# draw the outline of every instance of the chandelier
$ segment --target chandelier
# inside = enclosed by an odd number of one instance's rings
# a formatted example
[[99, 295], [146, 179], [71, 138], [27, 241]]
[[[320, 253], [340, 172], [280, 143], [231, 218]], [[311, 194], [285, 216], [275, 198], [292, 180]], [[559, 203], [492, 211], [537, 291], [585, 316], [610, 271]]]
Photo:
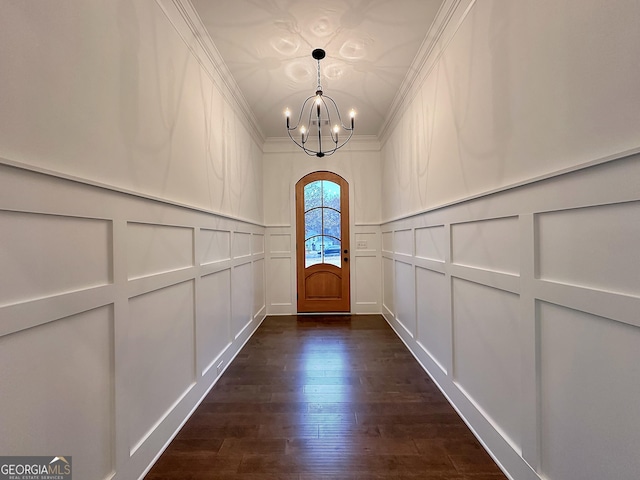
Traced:
[[[321, 84], [320, 61], [327, 55], [323, 49], [314, 49], [311, 56], [317, 60], [317, 86], [315, 94], [307, 98], [303, 103], [298, 120], [295, 126], [290, 126], [291, 111], [287, 108], [285, 112], [287, 132], [292, 141], [301, 148], [307, 155], [321, 157], [331, 155], [346, 144], [353, 135], [355, 111], [350, 110], [350, 126], [345, 126], [336, 103], [331, 97], [324, 95]], [[326, 141], [330, 140], [329, 149], [323, 150], [323, 137]], [[291, 134], [299, 129], [299, 141]], [[347, 133], [340, 138], [341, 131]]]

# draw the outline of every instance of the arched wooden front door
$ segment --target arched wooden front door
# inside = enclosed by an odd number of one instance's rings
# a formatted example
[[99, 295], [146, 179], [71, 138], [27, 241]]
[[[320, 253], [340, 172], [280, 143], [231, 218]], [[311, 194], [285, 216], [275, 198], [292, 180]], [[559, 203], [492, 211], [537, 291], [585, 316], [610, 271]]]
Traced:
[[350, 286], [348, 184], [340, 175], [320, 170], [303, 177], [296, 185], [296, 234], [297, 256], [297, 312], [350, 312]]

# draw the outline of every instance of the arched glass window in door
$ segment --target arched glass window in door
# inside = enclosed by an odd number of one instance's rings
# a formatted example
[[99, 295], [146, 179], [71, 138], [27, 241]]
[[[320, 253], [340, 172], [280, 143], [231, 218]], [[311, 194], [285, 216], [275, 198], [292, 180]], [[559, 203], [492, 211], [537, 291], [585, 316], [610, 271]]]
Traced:
[[332, 264], [341, 269], [341, 210], [340, 185], [329, 180], [317, 180], [304, 186], [304, 213], [305, 235], [305, 268], [320, 263]]

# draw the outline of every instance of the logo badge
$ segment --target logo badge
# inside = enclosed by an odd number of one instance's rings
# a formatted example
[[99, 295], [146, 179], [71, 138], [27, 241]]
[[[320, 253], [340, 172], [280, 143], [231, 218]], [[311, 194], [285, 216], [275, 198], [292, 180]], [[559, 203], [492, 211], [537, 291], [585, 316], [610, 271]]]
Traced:
[[72, 480], [72, 456], [0, 456], [0, 480]]

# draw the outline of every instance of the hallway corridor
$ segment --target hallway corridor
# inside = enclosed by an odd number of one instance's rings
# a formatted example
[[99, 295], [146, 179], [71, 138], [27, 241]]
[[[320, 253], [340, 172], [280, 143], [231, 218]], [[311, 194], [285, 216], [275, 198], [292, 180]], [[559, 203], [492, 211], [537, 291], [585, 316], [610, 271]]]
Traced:
[[505, 477], [382, 317], [378, 315], [357, 316], [268, 317], [241, 351], [145, 478], [149, 480], [192, 479], [255, 480], [368, 479], [499, 480]]

